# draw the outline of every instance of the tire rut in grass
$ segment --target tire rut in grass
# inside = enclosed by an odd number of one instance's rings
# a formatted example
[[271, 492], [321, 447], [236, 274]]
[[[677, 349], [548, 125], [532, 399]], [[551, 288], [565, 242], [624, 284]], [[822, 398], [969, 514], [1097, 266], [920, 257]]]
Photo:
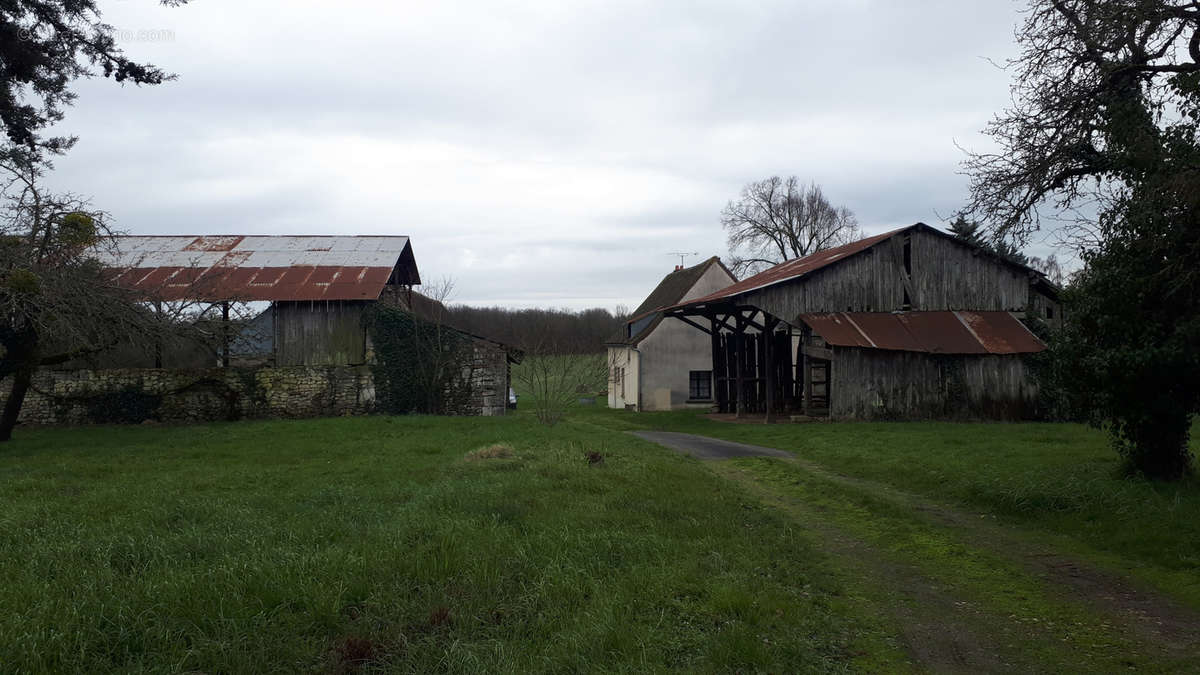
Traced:
[[957, 672], [994, 673], [1020, 670], [1020, 653], [1006, 646], [1014, 640], [1010, 631], [998, 632], [984, 621], [973, 605], [954, 596], [949, 590], [914, 567], [894, 560], [866, 541], [827, 523], [816, 510], [800, 505], [760, 484], [750, 476], [734, 470], [717, 468], [718, 473], [744, 486], [752, 494], [804, 524], [805, 529], [818, 535], [824, 550], [836, 558], [840, 568], [852, 572], [857, 581], [872, 586], [875, 594], [887, 598], [884, 607], [911, 657], [919, 668], [932, 672]]
[[882, 484], [834, 473], [806, 460], [793, 458], [784, 460], [826, 480], [858, 489], [913, 511], [931, 523], [952, 529], [969, 544], [1001, 555], [1016, 562], [1061, 593], [1109, 617], [1142, 640], [1151, 642], [1171, 652], [1185, 654], [1200, 650], [1200, 613], [1162, 594], [1119, 575], [1032, 541], [978, 515], [965, 513]]
[[[1172, 653], [1187, 654], [1200, 650], [1200, 612], [1127, 578], [1034, 542], [1000, 525], [991, 523], [977, 515], [962, 512], [880, 483], [835, 473], [816, 463], [790, 454], [781, 459], [829, 482], [853, 488], [916, 512], [930, 522], [953, 529], [970, 544], [1013, 560], [1063, 594], [1105, 615], [1143, 640], [1152, 642]], [[686, 434], [671, 435], [669, 444], [648, 434], [636, 434], [680, 451], [689, 435], [710, 455], [714, 446], [730, 448], [727, 457], [762, 455], [778, 456], [780, 450]]]

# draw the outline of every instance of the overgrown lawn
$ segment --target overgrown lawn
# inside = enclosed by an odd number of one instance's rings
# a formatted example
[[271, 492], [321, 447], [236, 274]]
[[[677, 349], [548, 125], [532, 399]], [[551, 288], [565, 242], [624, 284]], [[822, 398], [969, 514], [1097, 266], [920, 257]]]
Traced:
[[[693, 461], [594, 424], [570, 422], [546, 429], [525, 416], [501, 418], [380, 417], [173, 427], [144, 426], [22, 431], [0, 454], [0, 669], [4, 671], [179, 671], [224, 672], [389, 670], [415, 672], [459, 671], [704, 670], [833, 671], [858, 667], [893, 669], [904, 661], [884, 626], [844, 596], [845, 581], [803, 534], [767, 509], [751, 508], [743, 492]], [[512, 452], [486, 450], [497, 443]]]

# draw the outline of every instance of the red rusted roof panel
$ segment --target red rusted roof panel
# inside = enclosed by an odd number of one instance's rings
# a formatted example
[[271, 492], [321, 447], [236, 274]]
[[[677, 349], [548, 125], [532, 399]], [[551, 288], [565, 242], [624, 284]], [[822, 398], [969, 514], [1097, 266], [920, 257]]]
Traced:
[[920, 351], [938, 354], [981, 354], [989, 352], [966, 328], [953, 312], [913, 312], [897, 314], [898, 319], [923, 347]]
[[96, 254], [111, 271], [114, 283], [166, 299], [262, 301], [309, 300], [377, 300], [394, 271], [400, 268], [402, 278], [420, 281], [406, 236], [220, 236], [136, 236], [115, 238], [115, 247]]
[[1047, 346], [1023, 325], [1006, 312], [978, 312], [958, 311], [958, 316], [990, 353], [1029, 353], [1043, 351]]
[[1009, 312], [929, 311], [931, 312], [802, 314], [799, 318], [828, 343], [840, 347], [870, 348], [939, 354], [1014, 354], [1039, 352], [1047, 347]]
[[861, 331], [856, 328], [847, 318], [840, 313], [829, 313], [827, 314], [809, 314], [801, 315], [801, 320], [812, 328], [814, 332], [830, 343], [838, 346], [859, 347], [869, 348], [874, 346]]
[[844, 318], [858, 328], [873, 344], [874, 348], [901, 351], [925, 351], [922, 345], [906, 328], [896, 314], [886, 313], [843, 313]]

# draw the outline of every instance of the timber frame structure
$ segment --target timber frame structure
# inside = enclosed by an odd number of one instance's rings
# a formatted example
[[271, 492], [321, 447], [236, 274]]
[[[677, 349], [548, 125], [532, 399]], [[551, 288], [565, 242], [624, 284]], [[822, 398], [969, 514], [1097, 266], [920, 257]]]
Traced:
[[769, 422], [780, 414], [797, 413], [809, 416], [828, 416], [828, 377], [832, 355], [829, 350], [809, 346], [811, 331], [803, 326], [798, 328], [754, 306], [730, 304], [703, 307], [700, 311], [678, 308], [667, 311], [666, 316], [675, 318], [709, 335], [711, 340], [715, 407], [721, 413], [763, 414]]
[[955, 417], [1015, 419], [1029, 415], [1037, 393], [1021, 357], [1046, 348], [1021, 321], [1035, 319], [1052, 325], [1061, 320], [1056, 288], [1039, 272], [920, 223], [779, 264], [717, 292], [663, 309], [663, 316], [674, 318], [708, 335], [711, 344], [714, 408], [722, 413], [763, 415], [769, 423], [781, 415], [848, 419], [901, 419]]

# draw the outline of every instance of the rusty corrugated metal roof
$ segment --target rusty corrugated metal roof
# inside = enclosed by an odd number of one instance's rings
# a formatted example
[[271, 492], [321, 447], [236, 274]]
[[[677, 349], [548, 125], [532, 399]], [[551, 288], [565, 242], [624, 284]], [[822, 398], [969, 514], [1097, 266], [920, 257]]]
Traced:
[[947, 232], [933, 228], [923, 223], [918, 223], [837, 247], [816, 252], [808, 256], [784, 262], [709, 295], [682, 303], [676, 307], [694, 306], [723, 302], [740, 295], [785, 282], [801, 278], [823, 268], [851, 257], [901, 233], [918, 229], [958, 242], [964, 246], [969, 246], [1003, 264], [1018, 268], [1035, 276], [1035, 281], [1053, 290], [1058, 290], [1039, 271], [962, 240]]
[[325, 300], [376, 300], [395, 271], [399, 283], [421, 283], [407, 236], [257, 236], [225, 235], [217, 236], [133, 236], [115, 237], [112, 248], [97, 252], [101, 262], [113, 270], [117, 284], [166, 300], [192, 299], [254, 301]]
[[915, 225], [903, 228], [870, 237], [841, 246], [823, 250], [804, 257], [784, 262], [709, 295], [689, 301], [685, 305], [699, 305], [721, 300], [801, 277], [867, 249]]
[[1047, 347], [1008, 311], [928, 311], [894, 313], [843, 312], [800, 315], [800, 319], [832, 346], [867, 348], [940, 354], [1010, 354], [1042, 352]]

